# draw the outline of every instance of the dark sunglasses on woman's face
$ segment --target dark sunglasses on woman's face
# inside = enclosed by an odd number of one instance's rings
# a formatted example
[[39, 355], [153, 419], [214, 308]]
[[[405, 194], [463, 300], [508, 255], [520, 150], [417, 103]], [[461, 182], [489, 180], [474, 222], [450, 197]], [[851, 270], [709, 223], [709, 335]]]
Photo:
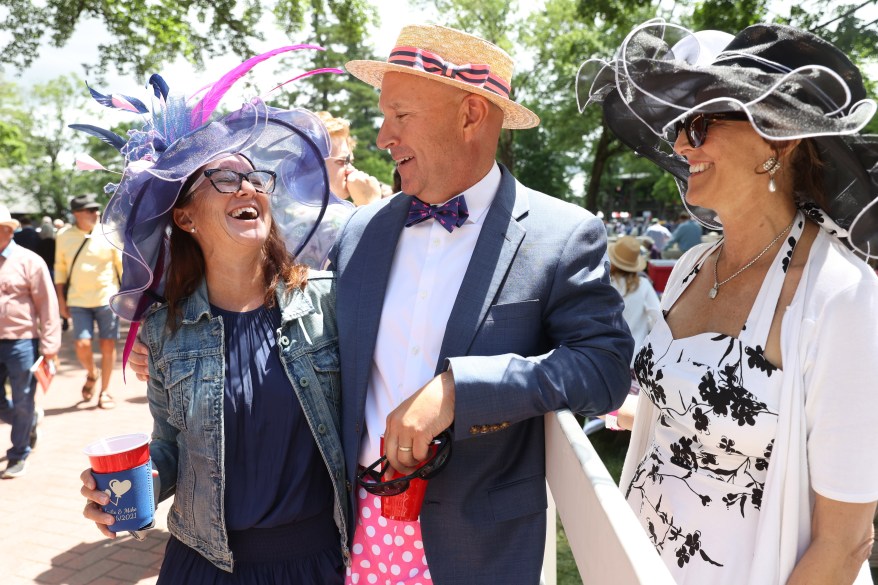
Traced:
[[726, 120], [745, 121], [749, 119], [746, 114], [742, 112], [720, 112], [716, 113], [699, 113], [690, 116], [681, 121], [676, 122], [674, 128], [674, 142], [683, 131], [689, 143], [693, 148], [697, 148], [703, 145], [707, 137], [708, 128], [711, 122], [717, 120]]
[[445, 467], [451, 455], [453, 441], [450, 432], [446, 430], [434, 439], [432, 444], [436, 446], [435, 454], [411, 474], [386, 481], [381, 481], [389, 467], [386, 456], [382, 456], [367, 468], [360, 472], [357, 477], [359, 484], [369, 493], [379, 496], [395, 496], [407, 490], [412, 479], [421, 479], [428, 480], [435, 476]]

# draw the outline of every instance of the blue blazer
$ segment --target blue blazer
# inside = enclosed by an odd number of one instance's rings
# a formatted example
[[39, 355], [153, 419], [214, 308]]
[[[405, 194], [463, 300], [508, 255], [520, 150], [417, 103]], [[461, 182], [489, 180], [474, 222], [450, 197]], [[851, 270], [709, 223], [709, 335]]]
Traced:
[[[488, 583], [538, 584], [540, 578], [546, 526], [545, 448], [543, 414], [564, 407], [586, 415], [603, 414], [621, 406], [630, 385], [629, 366], [634, 346], [622, 316], [623, 301], [609, 282], [605, 229], [601, 221], [583, 209], [524, 187], [501, 165], [502, 181], [485, 219], [444, 336], [436, 373], [452, 367], [456, 386], [453, 455], [445, 470], [430, 481], [420, 519], [425, 549], [432, 577], [436, 585]], [[385, 292], [393, 258], [410, 203], [409, 196], [401, 195], [357, 209], [340, 233], [331, 259], [338, 276], [337, 310], [342, 374], [342, 439], [354, 525], [356, 514], [356, 480], [367, 388]]]

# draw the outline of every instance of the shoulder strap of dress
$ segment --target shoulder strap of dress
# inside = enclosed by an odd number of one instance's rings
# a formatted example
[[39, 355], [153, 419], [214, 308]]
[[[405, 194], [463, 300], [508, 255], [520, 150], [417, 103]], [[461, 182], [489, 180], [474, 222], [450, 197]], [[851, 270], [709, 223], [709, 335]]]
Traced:
[[716, 248], [723, 239], [711, 244], [702, 244], [693, 248], [687, 252], [678, 260], [673, 269], [661, 298], [661, 309], [663, 313], [667, 313], [685, 289], [701, 269], [705, 261]]
[[753, 347], [758, 345], [764, 349], [774, 317], [786, 277], [789, 264], [796, 246], [802, 235], [806, 219], [800, 210], [794, 220], [792, 229], [778, 251], [766, 275], [761, 288], [754, 302], [739, 338], [746, 345]]

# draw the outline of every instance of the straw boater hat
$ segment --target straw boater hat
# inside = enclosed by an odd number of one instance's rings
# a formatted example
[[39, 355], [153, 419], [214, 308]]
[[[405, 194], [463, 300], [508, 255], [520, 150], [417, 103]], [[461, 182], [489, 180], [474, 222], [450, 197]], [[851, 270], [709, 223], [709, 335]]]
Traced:
[[504, 113], [503, 127], [513, 129], [533, 128], [539, 124], [539, 117], [527, 108], [511, 100], [511, 82], [514, 66], [512, 58], [500, 48], [478, 37], [453, 29], [436, 25], [410, 25], [403, 28], [386, 62], [366, 60], [357, 60], [346, 63], [345, 67], [352, 75], [374, 87], [380, 88], [384, 74], [388, 72], [405, 73], [447, 84], [484, 97], [502, 109]]
[[645, 258], [640, 254], [640, 244], [637, 239], [631, 236], [623, 236], [608, 248], [608, 255], [612, 264], [621, 269], [628, 272], [642, 272], [646, 267], [647, 263]]
[[715, 31], [692, 31], [657, 19], [634, 27], [610, 61], [592, 59], [583, 64], [577, 77], [577, 95], [581, 109], [591, 102], [601, 102], [607, 127], [624, 143], [674, 176], [688, 212], [712, 231], [723, 227], [713, 210], [692, 205], [686, 200], [689, 172], [688, 161], [672, 151], [677, 123], [696, 113], [738, 112], [746, 115], [755, 131], [768, 140], [812, 139], [819, 152], [823, 187], [827, 201], [821, 209], [803, 193], [798, 203], [811, 218], [867, 256], [878, 257], [878, 137], [861, 133], [876, 111], [876, 102], [868, 98], [859, 69], [837, 47], [809, 32], [778, 24], [756, 24], [734, 35]]

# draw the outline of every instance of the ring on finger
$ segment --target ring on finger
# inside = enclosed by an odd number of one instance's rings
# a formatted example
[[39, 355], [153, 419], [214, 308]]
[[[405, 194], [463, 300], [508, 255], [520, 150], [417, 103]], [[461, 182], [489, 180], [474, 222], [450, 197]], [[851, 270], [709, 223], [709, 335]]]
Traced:
[[398, 449], [399, 451], [406, 452], [410, 452], [412, 451], [412, 447], [405, 447], [399, 446]]

